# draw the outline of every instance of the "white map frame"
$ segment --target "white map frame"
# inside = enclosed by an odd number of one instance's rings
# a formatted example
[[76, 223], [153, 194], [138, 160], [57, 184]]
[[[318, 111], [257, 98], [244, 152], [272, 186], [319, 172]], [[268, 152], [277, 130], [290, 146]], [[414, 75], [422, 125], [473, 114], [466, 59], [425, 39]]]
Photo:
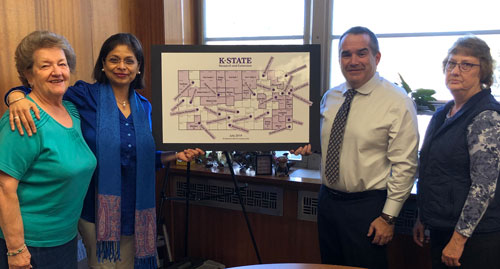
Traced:
[[314, 149], [319, 147], [319, 45], [211, 46], [193, 46], [163, 45], [152, 48], [153, 114], [153, 132], [158, 148], [165, 150], [179, 150], [191, 147], [198, 147], [208, 150], [239, 150], [255, 151], [292, 149], [311, 142]]

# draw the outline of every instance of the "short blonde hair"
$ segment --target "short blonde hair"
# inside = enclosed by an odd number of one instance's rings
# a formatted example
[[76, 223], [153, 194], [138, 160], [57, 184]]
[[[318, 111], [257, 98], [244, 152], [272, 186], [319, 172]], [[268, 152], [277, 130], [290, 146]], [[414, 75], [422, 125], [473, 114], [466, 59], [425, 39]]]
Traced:
[[15, 56], [16, 67], [19, 77], [24, 86], [30, 87], [27, 79], [25, 75], [25, 71], [31, 71], [34, 63], [33, 55], [36, 50], [43, 48], [59, 48], [63, 50], [69, 67], [71, 72], [75, 71], [76, 63], [76, 56], [73, 49], [67, 40], [67, 39], [60, 35], [49, 31], [35, 31], [23, 38], [23, 40], [18, 45], [16, 49]]

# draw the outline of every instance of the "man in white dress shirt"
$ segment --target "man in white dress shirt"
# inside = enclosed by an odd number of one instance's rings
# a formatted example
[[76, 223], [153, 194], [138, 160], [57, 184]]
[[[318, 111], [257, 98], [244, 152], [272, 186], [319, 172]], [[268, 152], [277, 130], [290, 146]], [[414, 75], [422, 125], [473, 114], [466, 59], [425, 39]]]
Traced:
[[[387, 268], [386, 245], [392, 239], [394, 231], [394, 222], [410, 192], [414, 182], [417, 163], [418, 135], [416, 113], [414, 104], [403, 89], [381, 77], [376, 71], [381, 56], [376, 36], [366, 27], [352, 27], [341, 36], [339, 46], [339, 60], [346, 82], [326, 92], [321, 100], [321, 116], [322, 186], [319, 194], [318, 215], [318, 228], [322, 263], [374, 268]], [[346, 99], [345, 95], [350, 88], [355, 90], [347, 116], [343, 140], [333, 139], [340, 142], [337, 166], [338, 174], [332, 181], [325, 172], [332, 164], [327, 156], [332, 128], [337, 113]], [[291, 152], [306, 155], [310, 154], [310, 144]]]

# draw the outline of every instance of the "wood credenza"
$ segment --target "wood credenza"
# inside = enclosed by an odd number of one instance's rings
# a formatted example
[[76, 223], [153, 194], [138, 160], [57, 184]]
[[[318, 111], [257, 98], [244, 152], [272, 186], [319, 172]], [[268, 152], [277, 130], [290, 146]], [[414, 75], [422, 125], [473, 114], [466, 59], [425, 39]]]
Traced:
[[[292, 170], [289, 177], [282, 177], [257, 175], [253, 172], [241, 172], [236, 168], [235, 173], [240, 186], [244, 187], [242, 193], [257, 246], [263, 263], [306, 263], [319, 264], [320, 259], [316, 219], [317, 193], [321, 185], [318, 171], [302, 169]], [[187, 256], [217, 261], [229, 267], [257, 264], [258, 261], [237, 196], [233, 194], [234, 186], [229, 169], [206, 168], [200, 165], [190, 165], [190, 185], [191, 199], [189, 208]], [[397, 228], [398, 232], [388, 247], [389, 268], [431, 268], [428, 247], [421, 248], [414, 244], [408, 231], [409, 227]], [[163, 208], [173, 256], [176, 261], [185, 258], [185, 243], [186, 205], [184, 200], [175, 201], [167, 200]], [[186, 165], [174, 165], [168, 170], [167, 197], [186, 197]], [[159, 200], [165, 174], [159, 172], [157, 182], [157, 196]], [[413, 216], [414, 196], [407, 201], [411, 208], [405, 211], [407, 215]], [[411, 225], [412, 219], [401, 220], [405, 226]]]

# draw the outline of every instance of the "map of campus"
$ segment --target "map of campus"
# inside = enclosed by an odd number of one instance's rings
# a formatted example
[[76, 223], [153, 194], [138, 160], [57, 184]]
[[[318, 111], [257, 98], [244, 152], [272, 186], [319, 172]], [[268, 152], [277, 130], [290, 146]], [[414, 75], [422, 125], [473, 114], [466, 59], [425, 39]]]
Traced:
[[[165, 110], [170, 118], [175, 120], [177, 126], [167, 125], [181, 135], [190, 136], [195, 134], [203, 136], [207, 142], [216, 141], [227, 143], [237, 142], [268, 141], [273, 141], [272, 137], [285, 136], [300, 136], [298, 132], [307, 130], [308, 126], [308, 111], [312, 103], [309, 99], [309, 66], [307, 61], [298, 61], [293, 65], [277, 64], [276, 57], [267, 55], [265, 59], [253, 55], [245, 57], [217, 57], [217, 68], [178, 68], [175, 72], [175, 94], [169, 94], [168, 101], [170, 105]], [[282, 142], [282, 137], [277, 140]]]

